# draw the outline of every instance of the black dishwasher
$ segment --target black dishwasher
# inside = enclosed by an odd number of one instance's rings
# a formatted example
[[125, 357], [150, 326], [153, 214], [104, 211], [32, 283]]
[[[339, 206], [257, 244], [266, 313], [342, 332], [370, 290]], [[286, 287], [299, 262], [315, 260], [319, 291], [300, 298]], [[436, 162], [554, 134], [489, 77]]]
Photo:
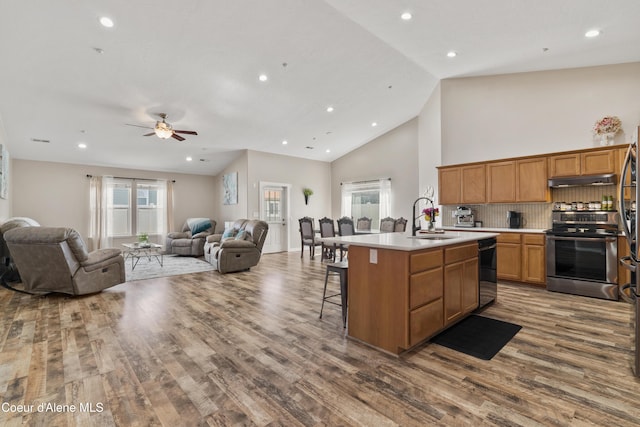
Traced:
[[478, 255], [479, 259], [479, 305], [476, 311], [479, 311], [489, 304], [495, 301], [497, 297], [497, 278], [496, 261], [497, 257], [496, 252], [496, 237], [484, 239], [478, 241], [479, 249]]

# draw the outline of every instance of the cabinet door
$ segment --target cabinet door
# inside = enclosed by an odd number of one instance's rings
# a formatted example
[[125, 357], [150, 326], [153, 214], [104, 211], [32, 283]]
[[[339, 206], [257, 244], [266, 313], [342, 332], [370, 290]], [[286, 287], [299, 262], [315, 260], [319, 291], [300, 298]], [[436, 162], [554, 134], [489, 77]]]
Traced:
[[463, 283], [462, 302], [463, 312], [468, 313], [476, 309], [479, 303], [479, 292], [478, 288], [479, 284], [479, 266], [478, 257], [467, 260], [463, 264]]
[[539, 158], [535, 159], [521, 160], [517, 161], [517, 178], [516, 198], [518, 202], [548, 202], [550, 199], [550, 192], [547, 180], [547, 158]]
[[409, 342], [410, 346], [415, 345], [436, 333], [443, 328], [444, 324], [443, 313], [443, 302], [442, 297], [432, 302], [410, 312], [410, 338]]
[[452, 205], [461, 203], [461, 170], [458, 166], [453, 168], [446, 168], [438, 170], [439, 201], [441, 205]]
[[523, 275], [522, 280], [525, 282], [544, 285], [546, 282], [546, 268], [545, 246], [524, 244], [523, 247]]
[[498, 203], [515, 202], [516, 198], [516, 161], [507, 161], [505, 162], [497, 162], [487, 164], [487, 203]]
[[581, 154], [581, 175], [615, 173], [615, 158], [613, 150], [607, 150], [603, 151], [600, 151], [584, 153]]
[[498, 279], [520, 281], [522, 276], [521, 271], [522, 258], [521, 255], [521, 243], [497, 243], [497, 275]]
[[548, 165], [549, 169], [549, 177], [575, 176], [580, 175], [580, 166], [581, 160], [579, 154], [567, 154], [565, 155], [558, 155], [549, 157]]
[[477, 165], [462, 167], [461, 170], [462, 183], [461, 190], [461, 203], [485, 203], [486, 199], [486, 183], [485, 164]]
[[462, 261], [448, 265], [446, 265], [444, 271], [444, 323], [446, 325], [458, 319], [462, 314], [463, 310], [462, 303], [462, 299], [464, 276], [464, 265]]

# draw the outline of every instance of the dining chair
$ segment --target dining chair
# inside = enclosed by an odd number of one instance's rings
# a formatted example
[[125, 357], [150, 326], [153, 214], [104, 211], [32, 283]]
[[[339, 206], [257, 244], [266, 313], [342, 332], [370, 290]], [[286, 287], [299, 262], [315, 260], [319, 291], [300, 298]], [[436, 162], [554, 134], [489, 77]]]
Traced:
[[309, 217], [304, 217], [299, 219], [299, 226], [301, 237], [301, 259], [303, 256], [305, 246], [309, 246], [310, 250], [310, 259], [313, 259], [315, 255], [315, 247], [321, 245], [321, 242], [315, 240], [314, 219]]
[[[319, 220], [320, 228], [320, 234], [322, 238], [327, 237], [335, 237], [335, 229], [334, 220], [326, 217], [324, 217]], [[335, 256], [337, 245], [323, 242], [322, 245], [322, 249], [321, 260], [330, 259], [335, 263]]]
[[407, 219], [402, 218], [404, 217], [399, 217], [401, 218], [396, 219], [394, 229], [395, 232], [404, 232], [406, 229]]
[[[337, 220], [338, 228], [338, 232], [340, 236], [347, 236], [354, 235], [355, 231], [354, 224], [352, 218], [346, 216]], [[340, 261], [342, 261], [345, 253], [348, 253], [348, 246], [344, 245], [339, 245], [340, 253]]]
[[371, 230], [371, 222], [372, 222], [371, 218], [366, 217], [362, 217], [357, 220], [356, 225], [356, 231], [361, 232], [370, 232]]
[[386, 217], [381, 220], [380, 225], [380, 232], [383, 233], [394, 232], [395, 228], [395, 219], [390, 217]]

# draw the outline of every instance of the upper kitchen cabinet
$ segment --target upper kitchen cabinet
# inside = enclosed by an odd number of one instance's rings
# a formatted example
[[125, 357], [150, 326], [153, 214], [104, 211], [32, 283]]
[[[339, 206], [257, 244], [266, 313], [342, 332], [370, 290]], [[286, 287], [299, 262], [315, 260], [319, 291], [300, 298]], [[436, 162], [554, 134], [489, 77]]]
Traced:
[[537, 202], [548, 202], [550, 199], [550, 192], [547, 183], [547, 165], [546, 158], [542, 157], [499, 162], [494, 162], [486, 164], [487, 172], [487, 202], [492, 203]]
[[615, 152], [611, 149], [605, 149], [607, 150], [590, 151], [579, 153], [574, 153], [555, 155], [549, 157], [549, 178], [568, 176], [590, 175], [615, 173]]
[[486, 199], [485, 178], [485, 164], [474, 164], [470, 165], [451, 167], [440, 167], [438, 172], [439, 178], [439, 203], [443, 205], [462, 204], [474, 204], [485, 203]]
[[546, 158], [530, 158], [532, 159], [518, 160], [516, 164], [517, 181], [516, 188], [516, 202], [546, 202], [550, 201], [550, 191], [547, 182], [547, 162]]

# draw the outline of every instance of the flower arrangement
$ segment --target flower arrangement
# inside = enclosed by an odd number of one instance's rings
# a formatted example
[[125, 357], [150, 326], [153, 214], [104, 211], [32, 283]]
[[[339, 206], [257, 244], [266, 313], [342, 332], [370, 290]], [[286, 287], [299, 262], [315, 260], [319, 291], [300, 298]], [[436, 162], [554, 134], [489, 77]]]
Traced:
[[621, 123], [620, 119], [616, 116], [606, 116], [596, 122], [594, 126], [593, 131], [595, 135], [616, 134], [621, 128]]
[[425, 215], [425, 220], [430, 222], [435, 221], [435, 217], [439, 216], [439, 208], [435, 208], [431, 207], [432, 208], [427, 208], [423, 209], [422, 213]]

